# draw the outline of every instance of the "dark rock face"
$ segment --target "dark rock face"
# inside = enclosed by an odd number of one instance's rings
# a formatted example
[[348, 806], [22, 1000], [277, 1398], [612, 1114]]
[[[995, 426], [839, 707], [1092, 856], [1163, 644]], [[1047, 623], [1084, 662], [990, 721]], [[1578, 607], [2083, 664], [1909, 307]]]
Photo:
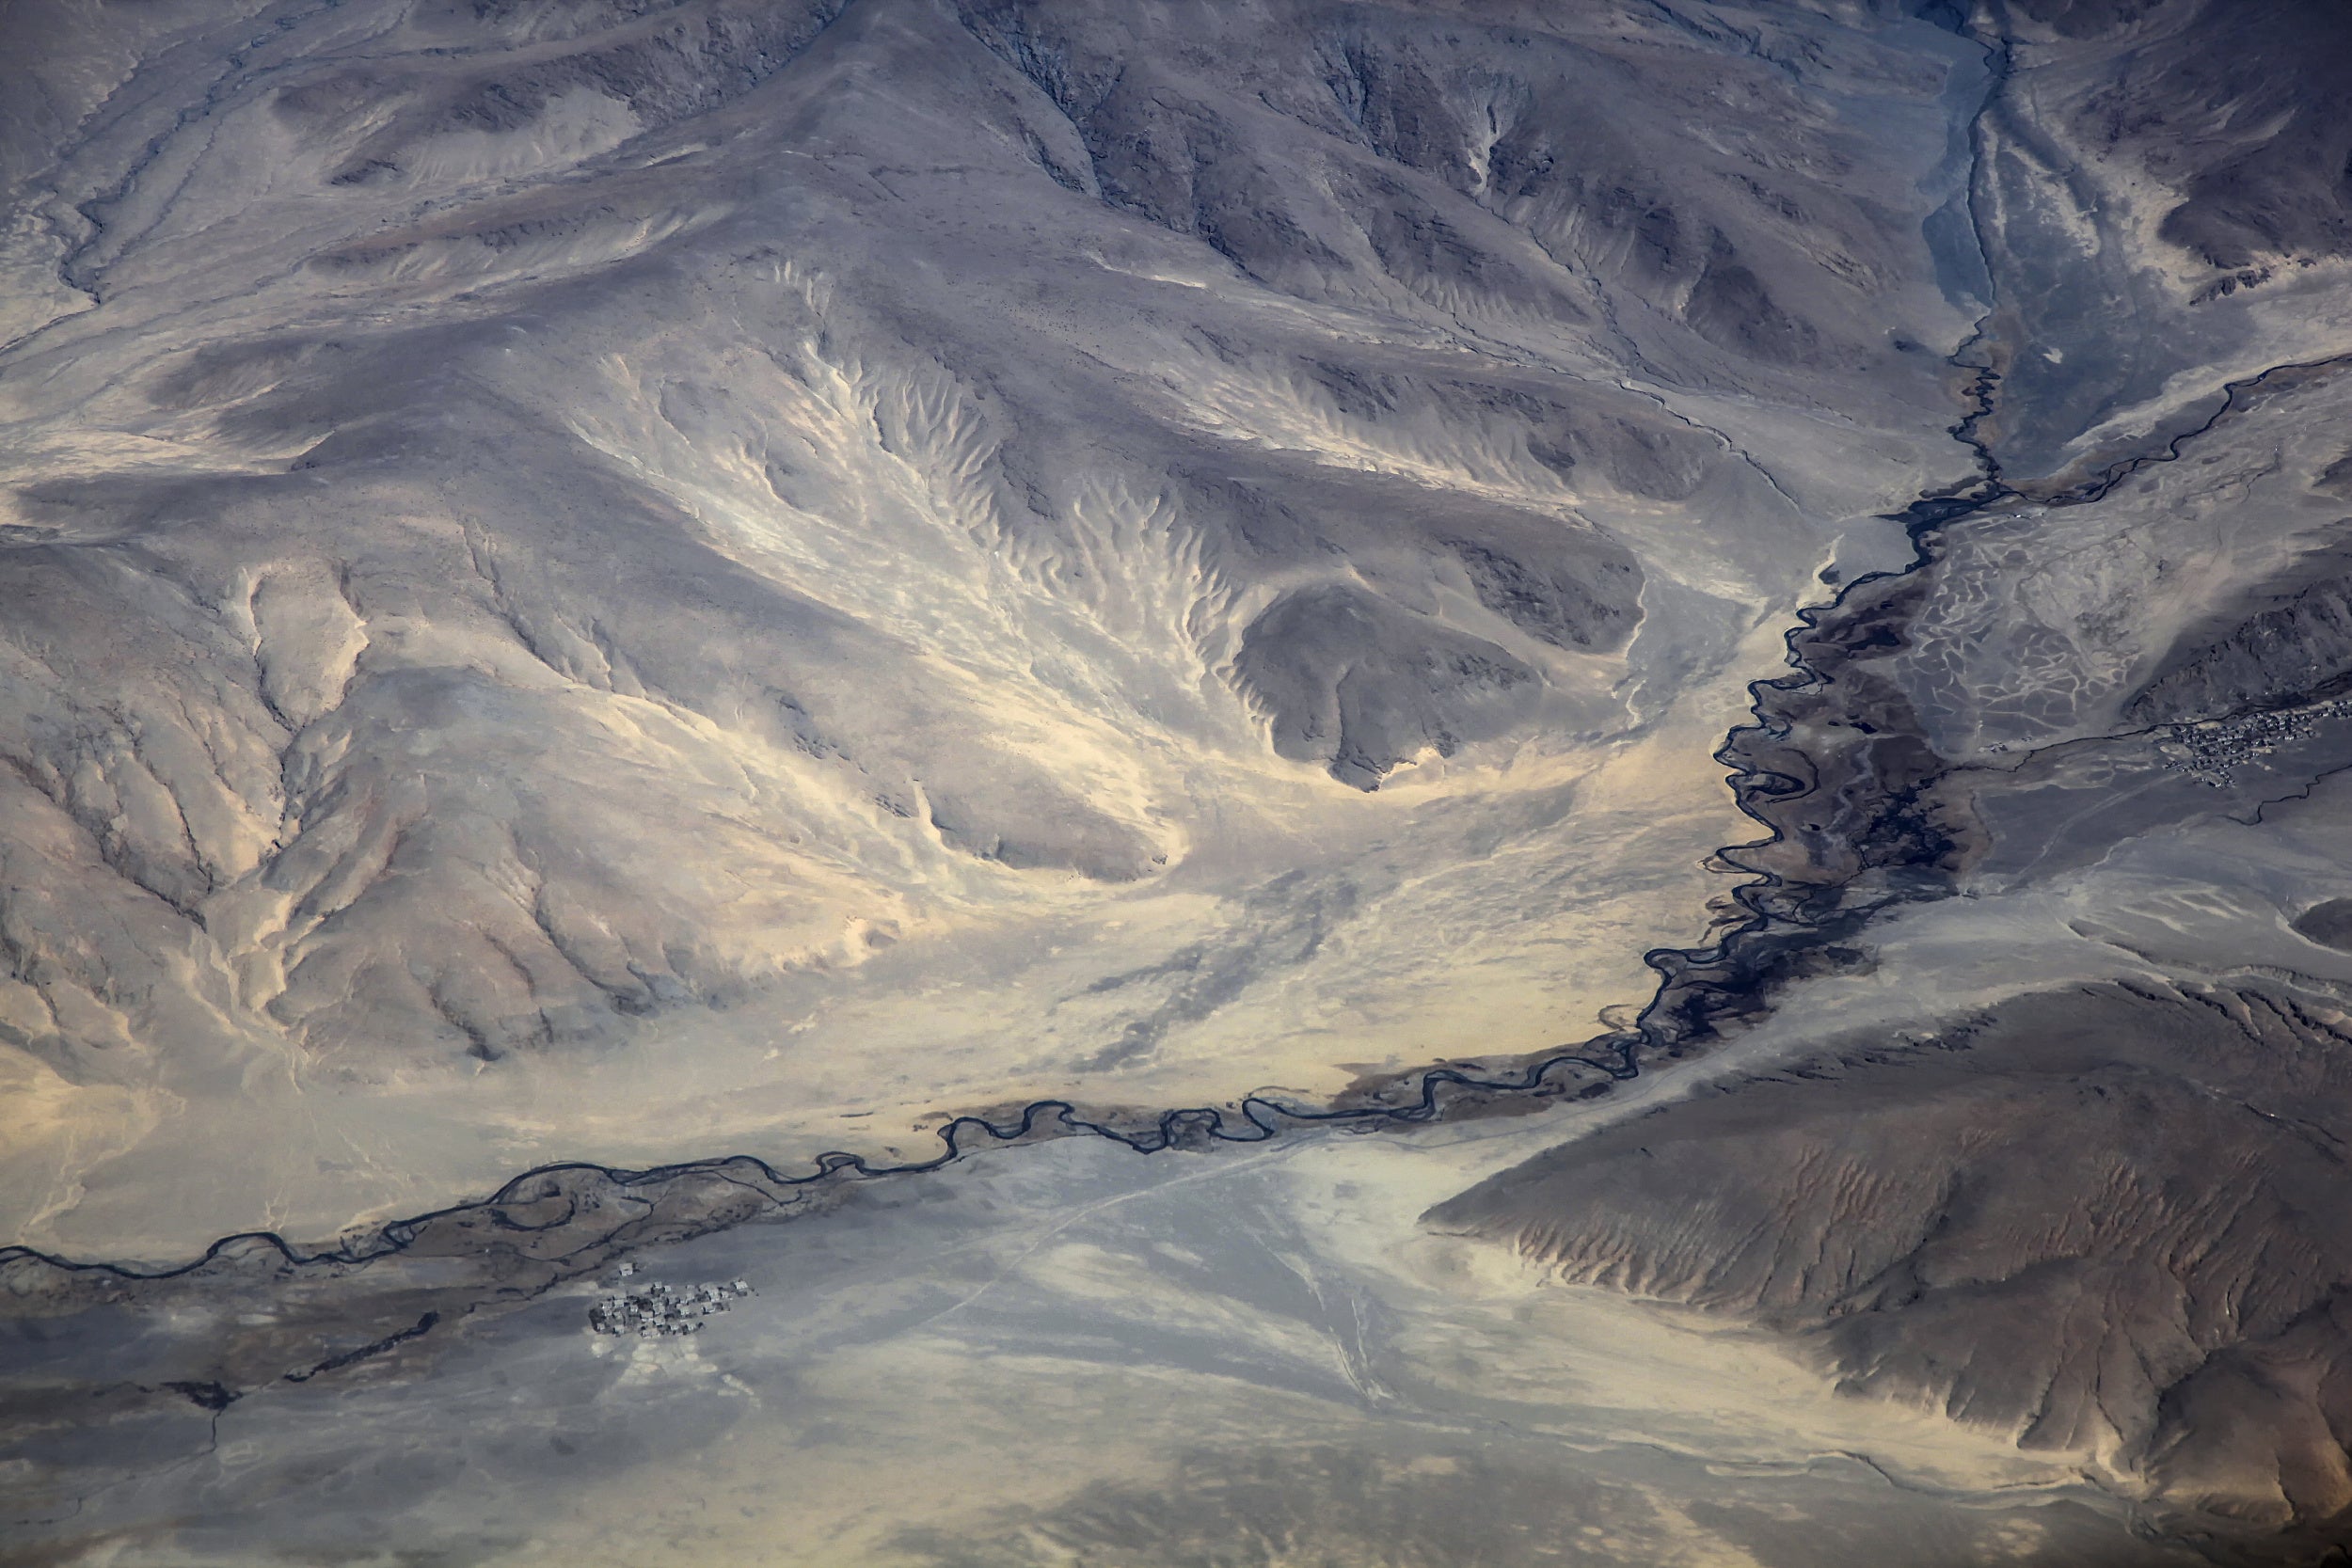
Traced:
[[[1897, 282], [1901, 241], [1884, 211], [1844, 182], [1864, 156], [1848, 131], [1770, 72], [1740, 71], [1749, 113], [1782, 143], [1775, 155], [1733, 154], [1698, 183], [1666, 179], [1629, 93], [1697, 91], [1671, 61], [1675, 47], [1732, 45], [1743, 35], [1671, 15], [1626, 20], [1506, 8], [1473, 20], [1340, 5], [1302, 14], [1295, 28], [1251, 27], [1248, 49], [1221, 23], [1167, 39], [1084, 5], [1034, 1], [964, 8], [964, 24], [1033, 84], [1068, 123], [1062, 133], [1036, 132], [1038, 157], [1066, 183], [1213, 245], [1252, 277], [1301, 293], [1354, 293], [1367, 245], [1383, 272], [1407, 287], [1610, 331], [1609, 309], [1579, 277], [1625, 289], [1714, 345], [1760, 366], [1788, 368], [1888, 354], [1884, 341], [1858, 331], [1851, 308]], [[1337, 178], [1310, 176], [1320, 136], [1373, 153], [1374, 166], [1349, 160]], [[1201, 73], [1195, 63], [1216, 55], [1235, 62], [1236, 78]], [[1684, 141], [1678, 158], [1711, 155]]]
[[1357, 590], [1327, 588], [1287, 594], [1249, 624], [1237, 663], [1241, 678], [1273, 714], [1275, 749], [1286, 757], [1325, 763], [1333, 777], [1365, 791], [1424, 748], [1449, 757], [1467, 740], [1486, 738], [1509, 727], [1515, 699], [1535, 681], [1535, 672], [1495, 644], [1417, 622], [1409, 613]]
[[2352, 579], [2334, 578], [2302, 589], [2285, 603], [2249, 618], [2218, 641], [2187, 655], [2165, 676], [2133, 700], [2131, 716], [2153, 722], [2218, 718], [2338, 687], [2352, 671]]
[[[2352, 1036], [2287, 994], [2133, 987], [2024, 998], [1929, 1043], [1859, 1046], [1620, 1124], [1476, 1187], [1432, 1212], [1430, 1224], [1506, 1241], [1569, 1278], [1767, 1326], [1807, 1342], [1845, 1390], [1922, 1403], [2037, 1447], [2092, 1449], [2152, 1475], [2176, 1508], [2206, 1503], [2269, 1524], [2323, 1522], [2352, 1505], [2352, 1475], [2340, 1434], [2352, 1431], [2352, 1343], [2327, 1328], [2352, 1299], [2352, 1226], [2333, 1201], [2352, 1125]], [[2249, 1465], [2271, 1477], [2259, 1497], [2242, 1490]], [[2260, 1430], [2260, 1456], [2240, 1449]]]
[[1529, 564], [1493, 546], [1470, 540], [1447, 541], [1469, 573], [1481, 602], [1529, 633], [1554, 646], [1586, 652], [1615, 652], [1628, 641], [1639, 610], [1617, 597], [1635, 567], [1629, 562], [1605, 564], [1616, 581], [1587, 582], [1549, 563]]
[[2257, 0], [2250, 4], [2142, 4], [2125, 0], [2018, 0], [2008, 8], [2027, 39], [2047, 32], [2065, 49], [2095, 49], [2116, 61], [2111, 81], [2082, 103], [2069, 130], [2100, 154], [2137, 157], [2174, 195], [2161, 220], [2160, 235], [2215, 268], [2251, 270], [2236, 286], [2266, 285], [2282, 270], [2352, 253], [2352, 137], [2335, 88], [2352, 64], [2352, 19], [2324, 0]]
[[2153, 80], [2129, 85], [2199, 131], [2194, 171], [2184, 181], [2185, 198], [2164, 217], [2163, 237], [2190, 248], [2217, 268], [2248, 268], [2352, 256], [2352, 132], [2336, 99], [2336, 87], [2352, 69], [2352, 22], [2340, 8], [2300, 0], [2280, 4], [2252, 7], [2208, 7], [2198, 25], [2186, 30]]
[[2293, 929], [2310, 941], [2341, 950], [2352, 951], [2352, 899], [2338, 898], [2316, 904], [2297, 914], [2291, 923]]

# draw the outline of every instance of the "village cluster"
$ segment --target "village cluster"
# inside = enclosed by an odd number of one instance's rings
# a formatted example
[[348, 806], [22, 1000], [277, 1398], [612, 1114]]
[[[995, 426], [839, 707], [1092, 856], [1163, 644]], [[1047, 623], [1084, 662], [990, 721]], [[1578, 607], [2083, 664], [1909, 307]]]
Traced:
[[645, 1338], [691, 1335], [704, 1327], [703, 1319], [728, 1310], [733, 1300], [753, 1294], [752, 1287], [745, 1280], [706, 1283], [681, 1288], [655, 1282], [634, 1291], [626, 1283], [635, 1273], [635, 1265], [624, 1261], [615, 1272], [616, 1291], [600, 1299], [590, 1308], [590, 1325], [596, 1333], [617, 1335], [633, 1334]]
[[2263, 711], [2226, 721], [2173, 725], [2156, 748], [2164, 765], [2218, 789], [2229, 786], [2240, 768], [2250, 766], [2280, 745], [2308, 737], [2322, 720], [2341, 718], [2352, 711], [2352, 702], [2338, 698], [2298, 709]]

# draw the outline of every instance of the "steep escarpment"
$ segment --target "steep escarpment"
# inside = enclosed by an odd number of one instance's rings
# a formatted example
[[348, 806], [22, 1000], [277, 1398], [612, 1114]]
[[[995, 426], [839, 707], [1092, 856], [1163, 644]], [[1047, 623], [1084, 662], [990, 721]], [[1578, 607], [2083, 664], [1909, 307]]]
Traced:
[[2332, 692], [2352, 670], [2352, 578], [2328, 578], [2299, 589], [2279, 605], [2248, 617], [2219, 640], [2188, 652], [2172, 670], [2134, 699], [2132, 716], [2169, 721], [2218, 718], [2250, 708], [2265, 707]]
[[2346, 1345], [2325, 1335], [2352, 1277], [2352, 1237], [2325, 1196], [2341, 1183], [2351, 1099], [2344, 1016], [2289, 992], [2128, 985], [2022, 998], [1929, 1039], [1851, 1044], [1584, 1139], [1467, 1192], [1431, 1213], [1438, 1227], [1505, 1239], [1566, 1279], [1686, 1305], [1794, 1337], [1848, 1392], [1919, 1404], [2038, 1448], [2087, 1450], [2116, 1470], [2144, 1474], [2166, 1504], [2273, 1526], [2332, 1520], [2352, 1502], [2344, 1450]]

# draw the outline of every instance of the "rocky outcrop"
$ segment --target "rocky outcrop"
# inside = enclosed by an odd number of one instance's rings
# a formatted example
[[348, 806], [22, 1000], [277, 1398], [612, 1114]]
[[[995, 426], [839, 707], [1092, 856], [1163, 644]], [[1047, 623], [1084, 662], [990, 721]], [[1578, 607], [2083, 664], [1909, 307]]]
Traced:
[[2352, 1511], [2352, 1343], [2338, 1324], [2352, 1293], [2352, 1226], [2336, 1202], [2352, 1151], [2352, 1022], [2286, 992], [2115, 986], [2021, 999], [1927, 1041], [1847, 1048], [1618, 1124], [1475, 1187], [1431, 1212], [1432, 1226], [1506, 1243], [1572, 1282], [1603, 1286], [1791, 1336], [1849, 1392], [1929, 1407], [2036, 1448], [2083, 1451], [2153, 1490], [2169, 1509], [2275, 1528], [2328, 1526]]

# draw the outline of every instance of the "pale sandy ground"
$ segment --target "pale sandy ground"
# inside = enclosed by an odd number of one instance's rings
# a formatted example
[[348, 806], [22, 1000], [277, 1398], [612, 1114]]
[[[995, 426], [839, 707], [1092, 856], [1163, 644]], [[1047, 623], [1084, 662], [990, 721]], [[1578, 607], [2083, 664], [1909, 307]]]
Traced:
[[334, 1387], [268, 1389], [223, 1416], [217, 1451], [103, 1494], [62, 1536], [105, 1542], [87, 1561], [224, 1563], [253, 1548], [445, 1552], [451, 1563], [951, 1564], [1261, 1562], [1804, 1564], [2169, 1563], [2191, 1559], [2129, 1538], [2121, 1501], [2085, 1483], [2081, 1454], [2017, 1455], [2000, 1434], [1957, 1429], [1938, 1413], [1840, 1397], [1768, 1341], [1598, 1291], [1553, 1285], [1501, 1249], [1425, 1232], [1420, 1211], [1597, 1117], [1583, 1109], [1406, 1136], [1327, 1136], [1264, 1149], [1139, 1159], [1096, 1142], [1022, 1151], [887, 1187], [831, 1216], [747, 1228], [645, 1257], [646, 1278], [749, 1278], [759, 1292], [690, 1341], [620, 1340], [590, 1334], [580, 1288]]

